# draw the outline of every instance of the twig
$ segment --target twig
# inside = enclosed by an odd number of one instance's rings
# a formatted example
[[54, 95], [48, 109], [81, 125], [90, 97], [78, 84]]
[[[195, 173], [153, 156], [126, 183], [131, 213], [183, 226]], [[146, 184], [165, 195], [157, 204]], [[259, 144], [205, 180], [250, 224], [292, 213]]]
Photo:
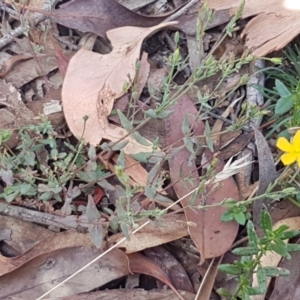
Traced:
[[65, 218], [58, 216], [45, 213], [28, 209], [21, 207], [19, 207], [0, 202], [0, 215], [10, 216], [19, 219], [26, 221], [32, 222], [49, 226], [53, 226], [58, 227], [64, 229], [76, 229], [80, 225], [75, 221], [67, 225], [65, 223]]
[[[14, 40], [17, 37], [23, 34], [24, 30], [23, 25], [21, 25], [19, 26], [10, 32], [5, 36], [3, 36], [0, 40], [0, 49], [4, 47]], [[35, 25], [41, 22], [46, 19], [46, 16], [40, 13], [36, 12], [29, 17], [32, 19], [34, 25]], [[48, 1], [45, 1], [47, 2], [43, 5], [42, 10], [47, 10], [48, 6]], [[51, 5], [53, 4], [55, 0], [51, 0]], [[3, 6], [4, 8], [4, 4], [0, 2], [2, 5], [1, 10]]]
[[15, 11], [15, 10], [10, 8], [4, 3], [0, 2], [0, 9], [6, 12], [13, 17], [19, 19], [20, 15], [19, 12]]
[[163, 23], [164, 23], [175, 20], [179, 17], [188, 13], [190, 8], [195, 5], [195, 4], [199, 2], [199, 0], [191, 0], [190, 2], [185, 5], [185, 6], [178, 10], [178, 11], [167, 18], [165, 19]]

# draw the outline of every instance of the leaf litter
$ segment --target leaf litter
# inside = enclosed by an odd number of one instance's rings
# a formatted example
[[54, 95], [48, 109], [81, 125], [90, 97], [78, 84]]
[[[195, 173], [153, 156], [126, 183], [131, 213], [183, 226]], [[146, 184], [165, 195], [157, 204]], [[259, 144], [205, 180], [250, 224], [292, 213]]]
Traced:
[[[177, 18], [177, 22], [161, 23], [171, 20], [183, 1], [135, 1], [134, 12], [125, 7], [134, 4], [114, 1], [75, 0], [61, 5], [56, 9], [45, 13], [52, 21], [65, 26], [76, 35], [61, 37], [63, 30], [59, 27], [44, 30], [33, 26], [28, 40], [26, 35], [5, 47], [3, 54], [2, 84], [5, 96], [0, 106], [2, 129], [13, 130], [17, 127], [31, 125], [33, 119], [42, 119], [41, 113], [45, 113], [45, 103], [62, 100], [64, 115], [70, 132], [66, 132], [62, 114], [50, 120], [56, 131], [47, 133], [50, 140], [59, 136], [62, 140], [50, 152], [48, 139], [45, 147], [37, 146], [33, 152], [38, 155], [39, 174], [48, 174], [58, 169], [63, 180], [66, 173], [77, 171], [82, 175], [74, 180], [79, 193], [73, 193], [73, 177], [68, 177], [64, 183], [39, 184], [39, 191], [44, 190], [51, 200], [40, 205], [40, 193], [14, 197], [10, 206], [1, 205], [3, 212], [28, 220], [34, 220], [38, 214], [30, 214], [23, 205], [50, 212], [57, 221], [47, 229], [37, 225], [31, 227], [21, 223], [8, 226], [7, 217], [0, 215], [1, 227], [0, 236], [4, 245], [0, 259], [2, 273], [0, 299], [12, 295], [23, 298], [39, 297], [107, 250], [104, 258], [50, 293], [50, 297], [68, 299], [118, 299], [120, 283], [126, 283], [126, 276], [132, 272], [156, 278], [157, 291], [131, 290], [127, 287], [122, 293], [122, 298], [155, 299], [174, 299], [174, 292], [179, 299], [193, 299], [201, 294], [200, 299], [209, 299], [216, 289], [214, 285], [222, 255], [228, 251], [237, 237], [239, 225], [233, 220], [223, 223], [220, 216], [231, 210], [219, 204], [226, 198], [245, 200], [252, 194], [254, 184], [245, 186], [250, 192], [241, 193], [231, 173], [215, 183], [208, 184], [194, 196], [185, 197], [187, 193], [200, 186], [199, 176], [208, 176], [212, 164], [217, 173], [226, 172], [225, 160], [230, 159], [246, 148], [254, 133], [237, 132], [226, 136], [227, 124], [234, 125], [241, 110], [230, 102], [233, 98], [227, 96], [240, 87], [243, 75], [250, 72], [245, 68], [229, 76], [224, 83], [220, 72], [182, 97], [170, 108], [175, 110], [166, 120], [166, 134], [159, 132], [163, 120], [154, 119], [148, 123], [149, 128], [143, 128], [134, 136], [129, 132], [142, 121], [145, 113], [159, 106], [159, 93], [149, 101], [149, 90], [163, 90], [170, 68], [166, 59], [172, 44], [163, 40], [168, 34], [176, 40], [172, 32], [180, 28], [180, 53], [194, 55], [189, 63], [193, 72], [199, 64], [199, 44], [203, 42], [203, 58], [221, 36], [222, 25], [230, 20], [239, 5], [237, 1], [208, 0], [208, 4], [217, 10], [207, 27], [211, 32], [205, 35], [206, 41], [198, 41], [197, 21], [200, 2], [192, 1], [195, 5]], [[291, 25], [287, 31], [281, 20], [292, 20], [298, 13], [281, 7], [278, 0], [259, 6], [255, 0], [246, 2], [243, 18], [254, 17], [241, 25], [246, 47], [255, 49], [252, 54], [262, 55], [283, 47], [299, 32]], [[264, 193], [275, 176], [273, 153], [260, 132], [255, 130], [259, 167], [258, 196]], [[193, 247], [180, 249], [185, 253], [196, 251], [194, 263], [210, 264], [199, 288], [199, 280], [192, 279], [196, 272], [170, 252], [161, 246], [187, 236]], [[223, 41], [214, 57], [220, 61], [243, 55], [243, 44], [235, 38]], [[1, 168], [4, 160], [0, 160], [1, 193], [14, 185], [19, 180], [36, 174], [31, 164], [14, 178], [9, 170]], [[55, 150], [70, 152], [82, 135], [85, 143], [91, 145], [85, 157], [81, 147], [70, 166], [65, 166], [57, 157], [66, 155]], [[203, 104], [200, 99], [212, 92], [217, 100], [226, 99], [214, 109], [215, 114], [199, 118]], [[167, 35], [161, 35], [153, 44], [157, 56], [143, 52], [146, 38], [162, 30], [168, 30]], [[196, 142], [203, 147], [200, 152], [192, 153], [190, 140], [184, 134], [187, 128], [198, 137]], [[121, 138], [125, 141], [121, 147], [115, 147], [103, 156], [98, 145], [104, 141], [116, 146]], [[4, 156], [20, 142], [17, 134], [6, 143], [10, 148], [4, 150]], [[110, 283], [112, 290], [78, 295]], [[30, 1], [28, 9], [41, 10], [46, 2]], [[169, 145], [175, 151], [168, 159], [169, 166], [160, 162], [169, 152], [164, 153]], [[172, 79], [174, 84], [186, 79], [187, 72], [179, 72], [177, 77]], [[143, 219], [136, 220], [127, 214], [125, 207], [130, 207], [134, 216], [141, 214]], [[254, 222], [261, 207], [257, 200], [254, 204]], [[142, 115], [142, 119], [127, 120], [132, 112]], [[273, 28], [266, 30], [266, 25], [271, 19], [278, 31]], [[59, 231], [71, 227], [77, 230], [55, 233], [49, 230]], [[120, 228], [116, 227], [116, 215], [112, 209], [117, 209]], [[286, 209], [279, 219], [296, 211]], [[133, 234], [134, 229], [144, 224], [147, 219], [147, 225]], [[22, 12], [20, 6], [16, 5], [15, 17]], [[212, 96], [203, 107], [208, 108], [213, 102]], [[172, 289], [172, 293], [162, 289], [164, 283]], [[209, 133], [213, 135], [215, 150], [211, 138], [202, 138]], [[115, 191], [115, 199], [108, 199], [110, 191]], [[95, 34], [90, 40], [82, 32]], [[173, 207], [158, 213], [158, 208], [169, 208], [171, 202]], [[124, 174], [116, 171], [119, 166], [124, 167]], [[55, 194], [55, 189], [61, 185], [65, 188]], [[161, 137], [159, 147], [155, 144], [157, 136]], [[30, 228], [24, 237], [18, 233]], [[64, 79], [53, 79], [60, 72]], [[75, 53], [68, 50], [84, 46]], [[29, 185], [22, 187], [22, 191], [28, 192]], [[112, 181], [109, 172], [118, 176]], [[154, 148], [160, 152], [149, 155]], [[20, 96], [28, 102], [25, 107]], [[148, 16], [152, 12], [164, 14]], [[37, 140], [41, 135], [31, 135]], [[42, 230], [44, 239], [38, 235]], [[142, 60], [137, 63], [142, 51]], [[45, 226], [51, 223], [40, 221]], [[167, 211], [172, 213], [162, 217]]]

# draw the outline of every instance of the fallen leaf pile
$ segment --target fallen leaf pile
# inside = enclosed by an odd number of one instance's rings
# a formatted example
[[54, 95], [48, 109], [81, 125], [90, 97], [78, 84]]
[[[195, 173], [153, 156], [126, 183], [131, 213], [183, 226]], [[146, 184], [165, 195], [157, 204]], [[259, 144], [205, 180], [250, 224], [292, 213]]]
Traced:
[[[220, 33], [240, 6], [241, 0], [207, 0], [207, 4], [216, 11], [200, 41], [198, 23], [204, 19], [202, 2], [181, 0], [82, 0], [64, 1], [30, 0], [25, 4], [0, 2], [0, 8], [3, 13], [1, 29], [0, 51], [0, 130], [13, 132], [11, 137], [0, 150], [0, 194], [14, 195], [14, 184], [20, 184], [22, 192], [8, 203], [0, 198], [0, 299], [93, 299], [186, 300], [193, 299], [210, 300], [220, 286], [232, 284], [231, 279], [220, 273], [218, 267], [223, 261], [232, 260], [229, 251], [244, 232], [236, 221], [222, 222], [221, 217], [229, 209], [220, 203], [228, 198], [241, 205], [250, 195], [263, 195], [277, 176], [274, 159], [269, 143], [259, 129], [228, 129], [236, 120], [247, 99], [243, 78], [254, 73], [247, 64], [223, 79], [222, 68], [190, 88], [167, 108], [165, 117], [145, 118], [162, 104], [166, 92], [171, 99], [199, 66], [216, 43], [221, 42], [211, 58], [212, 65], [231, 59], [239, 59], [247, 48], [253, 55], [262, 56], [281, 49], [300, 33], [300, 11], [292, 8], [289, 1], [275, 0], [266, 1], [246, 0], [241, 23], [233, 36], [222, 40]], [[300, 230], [299, 209], [285, 202], [275, 203], [264, 197], [253, 204], [253, 221], [260, 234], [259, 212], [266, 206], [271, 213], [275, 229], [284, 224]], [[246, 154], [255, 138], [258, 177], [252, 169], [252, 161], [235, 176], [230, 173], [216, 183], [216, 176], [226, 170], [225, 162], [236, 156]], [[18, 148], [22, 135], [15, 130], [37, 124], [42, 120], [46, 130], [29, 134], [27, 139], [37, 143], [25, 149]], [[34, 162], [22, 165], [16, 174], [11, 174], [17, 159], [9, 161], [9, 154], [23, 152], [25, 157], [32, 155]], [[262, 265], [293, 267], [277, 255], [268, 252], [262, 259]], [[288, 294], [286, 287], [290, 282], [278, 279], [270, 300], [278, 300]], [[299, 299], [299, 269], [294, 268], [291, 282], [295, 287], [289, 300]], [[174, 70], [170, 67], [176, 47], [185, 62]], [[214, 105], [218, 115], [206, 110], [209, 105]], [[253, 296], [250, 300], [264, 300], [264, 296]], [[167, 75], [177, 74], [167, 83]], [[205, 104], [201, 102], [207, 95], [211, 96]], [[295, 255], [292, 259], [298, 263], [300, 257]], [[32, 186], [37, 189], [35, 193], [29, 193]], [[253, 287], [258, 279], [253, 275]], [[192, 3], [188, 9], [180, 9]]]

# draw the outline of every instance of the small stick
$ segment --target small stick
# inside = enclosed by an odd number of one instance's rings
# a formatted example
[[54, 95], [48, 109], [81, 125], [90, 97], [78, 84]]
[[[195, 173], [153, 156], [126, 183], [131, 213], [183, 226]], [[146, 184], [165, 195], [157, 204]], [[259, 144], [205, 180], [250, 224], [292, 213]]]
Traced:
[[65, 218], [55, 215], [45, 213], [28, 209], [21, 207], [11, 205], [1, 202], [0, 203], [0, 215], [2, 215], [14, 217], [21, 220], [26, 221], [32, 222], [49, 226], [53, 226], [64, 229], [77, 229], [77, 227], [80, 227], [77, 221], [75, 219], [74, 221], [69, 223], [70, 224], [66, 224]]
[[163, 21], [163, 23], [164, 23], [175, 20], [179, 17], [188, 13], [190, 8], [195, 5], [195, 4], [199, 2], [199, 0], [191, 0], [190, 2], [186, 4], [186, 5], [170, 16]]

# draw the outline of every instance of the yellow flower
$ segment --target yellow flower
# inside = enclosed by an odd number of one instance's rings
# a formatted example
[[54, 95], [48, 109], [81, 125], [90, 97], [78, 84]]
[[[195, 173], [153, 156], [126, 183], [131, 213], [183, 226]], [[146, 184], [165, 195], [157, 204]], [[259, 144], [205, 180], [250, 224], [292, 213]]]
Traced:
[[298, 130], [293, 138], [291, 143], [285, 138], [284, 137], [280, 137], [277, 142], [276, 146], [285, 153], [281, 156], [281, 160], [284, 165], [288, 165], [294, 163], [296, 160], [298, 165], [300, 168], [300, 130]]

